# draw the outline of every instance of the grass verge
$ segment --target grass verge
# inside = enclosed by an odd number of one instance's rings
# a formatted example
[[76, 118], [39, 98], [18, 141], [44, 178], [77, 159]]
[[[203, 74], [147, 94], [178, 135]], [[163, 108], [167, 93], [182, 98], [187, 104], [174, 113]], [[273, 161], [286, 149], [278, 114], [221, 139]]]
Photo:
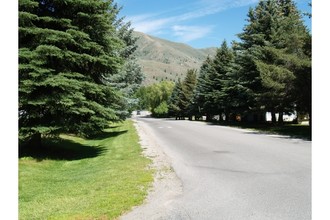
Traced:
[[142, 156], [142, 150], [138, 142], [138, 137], [132, 121], [128, 120], [105, 131], [102, 136], [89, 140], [67, 135], [62, 135], [60, 140], [47, 140], [46, 149], [38, 151], [20, 150], [19, 167], [19, 219], [114, 219], [133, 207], [142, 203], [147, 194], [147, 190], [153, 180], [152, 171], [148, 167], [152, 161]]

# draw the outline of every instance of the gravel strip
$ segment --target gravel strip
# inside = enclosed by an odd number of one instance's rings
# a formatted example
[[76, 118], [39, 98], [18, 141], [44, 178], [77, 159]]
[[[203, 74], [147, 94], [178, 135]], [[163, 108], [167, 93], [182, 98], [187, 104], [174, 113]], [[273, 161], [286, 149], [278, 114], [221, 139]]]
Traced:
[[146, 199], [141, 206], [134, 207], [132, 211], [121, 216], [120, 219], [125, 220], [137, 220], [135, 219], [143, 220], [164, 219], [173, 208], [173, 201], [177, 198], [181, 196], [183, 191], [182, 183], [173, 170], [171, 166], [170, 159], [162, 150], [157, 143], [155, 135], [152, 132], [145, 124], [144, 122], [135, 120], [133, 118], [134, 123], [139, 135], [140, 139], [140, 143], [143, 150], [143, 154], [147, 157], [152, 159], [153, 161], [151, 168], [155, 170], [154, 179], [153, 185], [149, 191]]

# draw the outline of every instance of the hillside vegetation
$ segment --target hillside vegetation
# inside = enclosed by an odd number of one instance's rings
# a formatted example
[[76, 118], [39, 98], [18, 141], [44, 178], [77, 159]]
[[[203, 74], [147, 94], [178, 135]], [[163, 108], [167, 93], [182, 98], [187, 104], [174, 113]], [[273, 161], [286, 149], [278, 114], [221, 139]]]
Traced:
[[207, 57], [208, 56], [213, 57], [216, 52], [216, 48], [196, 49], [186, 44], [173, 42], [152, 36], [139, 32], [134, 32], [134, 36], [139, 38], [136, 43], [138, 47], [134, 54], [137, 58], [137, 62], [141, 65], [142, 71], [146, 76], [143, 84], [150, 84], [158, 81], [166, 80], [175, 81], [180, 78], [183, 79], [188, 69], [199, 69]]

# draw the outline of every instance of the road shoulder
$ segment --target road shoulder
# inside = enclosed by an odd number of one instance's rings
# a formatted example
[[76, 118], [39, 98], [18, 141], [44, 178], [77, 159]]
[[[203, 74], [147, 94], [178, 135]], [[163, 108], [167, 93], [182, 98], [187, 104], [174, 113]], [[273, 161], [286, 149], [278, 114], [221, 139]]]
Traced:
[[151, 168], [155, 170], [154, 181], [152, 186], [144, 203], [140, 206], [135, 207], [129, 212], [119, 218], [123, 220], [138, 219], [158, 219], [162, 217], [167, 211], [171, 209], [172, 202], [178, 197], [182, 195], [183, 189], [182, 184], [179, 178], [178, 178], [171, 165], [170, 158], [165, 154], [156, 141], [156, 137], [153, 133], [144, 122], [133, 119], [135, 126], [140, 138], [140, 143], [143, 150], [143, 154], [147, 157], [152, 159], [153, 163], [152, 162]]

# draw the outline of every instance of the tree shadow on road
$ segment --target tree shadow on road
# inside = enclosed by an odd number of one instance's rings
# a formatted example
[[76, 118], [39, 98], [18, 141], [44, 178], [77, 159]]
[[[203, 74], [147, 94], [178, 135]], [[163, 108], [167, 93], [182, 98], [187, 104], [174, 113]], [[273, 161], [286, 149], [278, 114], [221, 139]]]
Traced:
[[285, 135], [282, 137], [287, 138], [297, 138], [305, 140], [311, 141], [311, 128], [308, 126], [304, 125], [300, 125], [289, 123], [279, 124], [263, 123], [259, 123], [237, 122], [206, 122], [210, 125], [226, 126], [238, 128], [243, 129], [248, 129], [250, 134], [254, 132], [256, 134], [262, 134], [281, 135]]

